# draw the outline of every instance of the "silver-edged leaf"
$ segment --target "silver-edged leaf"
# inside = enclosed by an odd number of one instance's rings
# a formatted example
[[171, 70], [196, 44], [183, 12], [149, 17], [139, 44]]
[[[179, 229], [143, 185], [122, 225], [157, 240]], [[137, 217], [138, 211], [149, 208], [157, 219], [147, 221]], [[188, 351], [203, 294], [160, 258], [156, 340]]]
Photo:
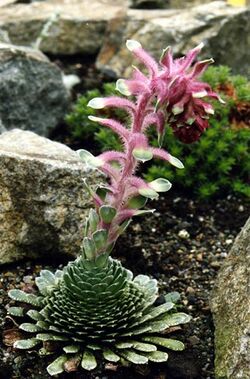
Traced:
[[68, 345], [64, 347], [63, 348], [64, 352], [68, 354], [68, 353], [72, 354], [70, 353], [76, 353], [80, 350], [80, 346], [78, 345]]
[[133, 341], [133, 348], [140, 351], [145, 352], [153, 352], [157, 350], [156, 346], [152, 344], [140, 342], [141, 341]]
[[66, 337], [65, 336], [52, 334], [46, 333], [38, 333], [36, 336], [36, 338], [42, 341], [67, 341], [70, 339]]
[[82, 357], [81, 364], [82, 368], [88, 371], [92, 370], [97, 367], [97, 364], [96, 359], [93, 353], [88, 350], [85, 350]]
[[30, 318], [36, 321], [41, 321], [45, 318], [40, 314], [41, 313], [36, 310], [31, 309], [31, 310], [28, 311], [27, 314]]
[[176, 325], [188, 323], [191, 319], [191, 316], [188, 315], [184, 313], [180, 312], [176, 313], [170, 315], [166, 315], [163, 320], [167, 322], [169, 326], [174, 326]]
[[130, 362], [134, 363], [135, 364], [145, 364], [148, 362], [148, 358], [143, 355], [137, 353], [131, 350], [121, 349], [121, 351], [119, 353], [121, 356]]
[[180, 341], [172, 339], [162, 337], [150, 336], [146, 336], [141, 338], [143, 339], [141, 340], [148, 342], [173, 350], [177, 351], [181, 351], [185, 348], [184, 344]]
[[148, 359], [149, 360], [153, 362], [158, 362], [156, 363], [165, 362], [168, 360], [168, 354], [165, 352], [163, 352], [158, 350], [156, 351], [145, 354]]
[[62, 355], [52, 362], [47, 368], [48, 373], [52, 376], [62, 373], [64, 370], [64, 365], [68, 359], [66, 354], [65, 354], [63, 355]]
[[104, 248], [107, 242], [108, 234], [107, 230], [103, 229], [101, 229], [94, 232], [92, 236], [96, 247], [97, 251]]
[[120, 359], [120, 357], [110, 349], [104, 349], [103, 351], [103, 355], [106, 360], [112, 362], [118, 362]]
[[13, 289], [8, 292], [8, 296], [12, 299], [16, 301], [23, 302], [34, 305], [35, 306], [41, 306], [41, 297], [36, 296], [33, 294], [28, 294], [25, 292], [21, 290], [17, 289]]
[[107, 205], [102, 205], [99, 210], [101, 219], [106, 223], [108, 224], [112, 222], [112, 221], [116, 215], [117, 211], [114, 207]]
[[26, 332], [37, 333], [35, 332], [40, 332], [41, 330], [41, 328], [35, 324], [29, 323], [23, 323], [18, 327], [22, 330]]
[[119, 342], [115, 344], [115, 347], [118, 349], [125, 349], [133, 347], [133, 342]]
[[30, 338], [32, 339], [19, 340], [15, 341], [13, 347], [19, 349], [30, 349], [36, 346], [40, 341], [34, 338]]
[[16, 307], [12, 306], [14, 307], [9, 307], [8, 310], [8, 314], [12, 316], [19, 317], [23, 317], [24, 315], [24, 308], [20, 307]]
[[157, 192], [165, 192], [170, 190], [172, 186], [172, 185], [167, 179], [163, 178], [159, 178], [155, 180], [149, 183], [148, 183], [151, 188]]
[[167, 302], [171, 302], [175, 304], [180, 300], [180, 296], [179, 292], [171, 292], [169, 293], [164, 296], [166, 301]]

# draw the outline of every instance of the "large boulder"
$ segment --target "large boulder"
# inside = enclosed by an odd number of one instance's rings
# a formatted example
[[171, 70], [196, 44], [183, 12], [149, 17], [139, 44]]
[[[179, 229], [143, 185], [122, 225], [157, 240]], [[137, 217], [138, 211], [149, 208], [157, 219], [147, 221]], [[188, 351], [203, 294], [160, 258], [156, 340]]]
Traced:
[[[40, 46], [41, 50], [47, 53], [60, 54], [66, 55], [79, 53], [94, 54], [99, 50], [102, 45], [108, 21], [115, 17], [126, 8], [127, 0], [69, 0], [49, 0], [34, 2], [30, 4], [17, 4], [7, 7], [2, 8], [0, 14], [0, 28], [8, 33], [9, 38], [14, 44], [32, 46], [43, 33], [42, 41]], [[47, 23], [49, 26], [46, 35], [42, 31]], [[54, 18], [55, 22], [51, 22]]]
[[62, 74], [60, 70], [56, 65], [52, 64], [46, 56], [39, 51], [29, 48], [0, 43], [0, 119], [2, 123], [7, 130], [15, 128], [30, 130], [34, 131], [41, 135], [48, 135], [49, 131], [55, 127], [63, 118], [67, 109], [69, 97], [68, 92], [63, 83]]
[[211, 297], [211, 309], [213, 313], [215, 328], [215, 370], [217, 379], [246, 379], [250, 378], [250, 218], [249, 218], [236, 240], [218, 275]]
[[83, 231], [81, 227], [91, 205], [88, 193], [84, 190], [83, 178], [87, 178], [90, 184], [95, 185], [100, 179], [97, 174], [88, 171], [75, 152], [63, 144], [53, 142], [30, 131], [13, 130], [0, 135], [0, 233], [1, 237], [0, 250], [0, 264], [16, 261], [23, 258], [43, 257], [45, 254], [56, 255], [68, 254], [74, 256], [79, 253]]
[[127, 39], [133, 39], [137, 40], [154, 56], [159, 59], [163, 48], [172, 45], [174, 53], [178, 56], [182, 55], [202, 41], [206, 44], [200, 57], [213, 57], [217, 64], [227, 64], [237, 73], [249, 73], [249, 68], [248, 64], [250, 57], [249, 41], [250, 25], [250, 9], [245, 7], [233, 7], [229, 6], [223, 1], [215, 1], [210, 3], [197, 6], [190, 9], [174, 10], [140, 10], [132, 9], [128, 10], [126, 17], [121, 17], [110, 22], [106, 34], [106, 39], [97, 59], [97, 67], [102, 70], [111, 71], [118, 76], [123, 76], [128, 77], [131, 72], [131, 65], [135, 63], [132, 54], [125, 48], [125, 43]]

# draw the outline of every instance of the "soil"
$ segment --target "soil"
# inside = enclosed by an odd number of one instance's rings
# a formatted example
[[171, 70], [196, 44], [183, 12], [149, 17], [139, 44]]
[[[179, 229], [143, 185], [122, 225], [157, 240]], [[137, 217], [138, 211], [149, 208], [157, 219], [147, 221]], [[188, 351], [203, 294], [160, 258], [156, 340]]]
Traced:
[[[113, 378], [122, 379], [126, 378], [171, 379], [214, 379], [214, 367], [213, 324], [209, 306], [209, 294], [218, 271], [228, 253], [235, 237], [246, 220], [249, 213], [248, 206], [243, 201], [232, 197], [207, 203], [197, 202], [180, 194], [178, 196], [173, 192], [163, 197], [155, 204], [149, 204], [158, 210], [152, 215], [142, 218], [138, 218], [123, 237], [118, 242], [114, 256], [121, 260], [124, 266], [132, 270], [134, 274], [147, 274], [155, 278], [159, 281], [160, 290], [159, 303], [163, 300], [163, 294], [177, 290], [181, 295], [180, 309], [192, 316], [192, 321], [174, 334], [185, 343], [186, 349], [182, 352], [170, 352], [167, 364], [151, 364], [147, 366], [137, 366], [126, 368], [120, 368], [114, 365], [108, 365], [100, 367], [91, 374], [80, 372], [65, 373], [58, 375], [58, 379], [109, 379]], [[9, 302], [7, 291], [13, 288], [21, 288], [28, 291], [32, 289], [34, 284], [34, 279], [41, 269], [47, 268], [53, 270], [64, 265], [68, 261], [64, 258], [52, 260], [50, 256], [43, 261], [37, 262], [26, 261], [1, 267], [0, 276], [0, 303], [1, 331], [8, 346], [0, 342], [0, 379], [46, 379], [50, 378], [45, 368], [53, 358], [40, 358], [35, 351], [23, 353], [15, 350], [11, 345], [16, 338], [17, 329], [11, 319], [5, 319], [6, 307]]]

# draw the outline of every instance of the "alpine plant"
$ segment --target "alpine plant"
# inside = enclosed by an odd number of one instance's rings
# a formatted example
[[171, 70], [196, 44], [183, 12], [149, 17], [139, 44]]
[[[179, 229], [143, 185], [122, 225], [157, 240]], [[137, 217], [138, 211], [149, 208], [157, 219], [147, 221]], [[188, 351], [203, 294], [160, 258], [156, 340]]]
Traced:
[[[110, 254], [119, 235], [124, 232], [133, 217], [154, 211], [142, 209], [148, 199], [158, 199], [159, 193], [167, 191], [172, 187], [168, 180], [160, 178], [148, 183], [136, 175], [139, 165], [154, 158], [160, 158], [180, 169], [184, 167], [180, 160], [161, 148], [166, 123], [172, 128], [177, 138], [186, 143], [196, 141], [208, 126], [208, 119], [213, 110], [207, 99], [220, 99], [206, 83], [202, 83], [198, 78], [213, 60], [207, 60], [193, 63], [202, 48], [202, 44], [187, 53], [186, 57], [174, 60], [170, 48], [163, 51], [159, 64], [142, 48], [139, 42], [128, 39], [127, 47], [147, 70], [147, 75], [135, 67], [131, 80], [118, 79], [117, 84], [117, 91], [131, 99], [123, 97], [93, 98], [88, 105], [95, 109], [110, 107], [122, 108], [128, 115], [127, 126], [114, 119], [90, 116], [90, 119], [113, 130], [120, 138], [123, 144], [123, 151], [107, 151], [96, 157], [86, 150], [78, 150], [79, 157], [90, 167], [99, 170], [108, 177], [107, 183], [94, 190], [85, 182], [86, 188], [92, 196], [95, 208], [90, 211], [85, 224], [82, 253], [75, 261], [69, 263], [62, 271], [58, 270], [55, 274], [47, 270], [42, 270], [36, 281], [39, 295], [29, 294], [15, 288], [9, 292], [10, 298], [18, 302], [29, 304], [24, 307], [10, 307], [8, 311], [10, 315], [26, 318], [19, 328], [32, 337], [16, 341], [14, 347], [20, 349], [32, 349], [38, 345], [40, 355], [56, 354], [56, 358], [47, 368], [49, 374], [53, 375], [81, 367], [86, 370], [95, 369], [100, 361], [141, 364], [145, 364], [149, 361], [158, 362], [168, 361], [167, 349], [181, 350], [185, 347], [182, 342], [166, 337], [169, 328], [189, 321], [190, 317], [184, 313], [176, 311], [175, 302], [176, 296], [166, 295], [166, 303], [156, 306], [155, 301], [158, 295], [157, 281], [144, 275], [133, 276], [132, 272], [124, 268], [119, 261], [111, 258]], [[159, 147], [152, 147], [147, 137], [147, 129], [153, 125], [158, 133]]]

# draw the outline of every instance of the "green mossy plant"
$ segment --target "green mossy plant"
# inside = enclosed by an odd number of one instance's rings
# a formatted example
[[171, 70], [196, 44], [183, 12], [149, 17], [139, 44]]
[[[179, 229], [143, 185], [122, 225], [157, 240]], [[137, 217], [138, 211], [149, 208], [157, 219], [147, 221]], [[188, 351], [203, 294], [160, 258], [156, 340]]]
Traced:
[[[185, 164], [185, 169], [180, 171], [168, 166], [161, 162], [148, 166], [145, 176], [147, 180], [152, 180], [160, 175], [170, 181], [174, 179], [176, 185], [193, 193], [199, 198], [208, 199], [214, 196], [221, 196], [232, 193], [246, 197], [250, 197], [249, 176], [250, 168], [249, 155], [250, 131], [249, 117], [250, 107], [250, 87], [247, 78], [239, 75], [232, 75], [229, 67], [223, 66], [214, 67], [210, 66], [203, 75], [203, 80], [210, 84], [212, 88], [218, 90], [225, 101], [227, 106], [214, 102], [215, 115], [210, 117], [210, 127], [204, 134], [202, 139], [191, 145], [183, 144], [174, 137], [172, 129], [167, 126], [163, 144], [172, 155], [181, 157]], [[90, 91], [80, 97], [74, 107], [73, 111], [66, 118], [69, 125], [73, 138], [88, 139], [94, 130], [94, 138], [99, 149], [103, 151], [110, 149], [121, 150], [121, 142], [112, 131], [96, 124], [88, 119], [89, 112], [86, 108], [86, 104], [93, 96], [108, 95], [115, 93], [115, 83], [106, 83], [101, 90]], [[236, 108], [241, 103], [247, 108], [243, 121], [233, 118], [241, 111]], [[149, 131], [153, 139], [153, 144], [157, 147], [157, 137], [154, 131]], [[127, 117], [119, 111], [115, 110], [115, 114], [118, 118]], [[98, 115], [100, 111], [91, 109], [91, 114]]]

